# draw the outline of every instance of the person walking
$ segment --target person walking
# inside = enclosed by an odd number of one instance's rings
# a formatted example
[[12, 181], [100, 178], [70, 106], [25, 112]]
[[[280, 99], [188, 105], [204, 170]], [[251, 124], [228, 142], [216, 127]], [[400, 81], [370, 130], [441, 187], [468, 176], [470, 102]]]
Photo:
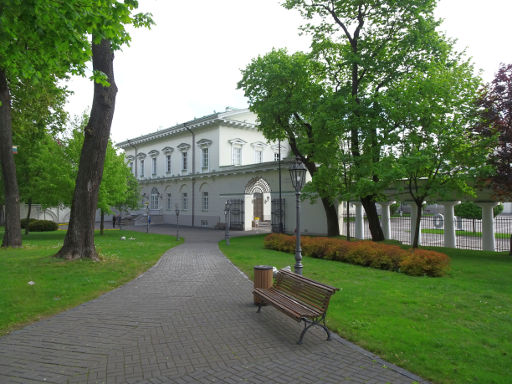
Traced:
[[114, 227], [115, 229], [116, 223], [116, 215], [114, 214], [112, 218], [113, 229]]

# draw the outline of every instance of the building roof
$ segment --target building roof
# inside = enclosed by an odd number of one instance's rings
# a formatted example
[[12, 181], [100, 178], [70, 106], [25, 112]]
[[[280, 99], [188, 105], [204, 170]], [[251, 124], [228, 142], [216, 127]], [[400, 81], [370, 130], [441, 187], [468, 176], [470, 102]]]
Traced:
[[238, 109], [227, 107], [224, 112], [218, 112], [195, 119], [167, 128], [131, 139], [129, 139], [117, 144], [117, 147], [124, 149], [132, 146], [157, 140], [165, 137], [170, 136], [189, 130], [194, 130], [203, 127], [212, 125], [220, 122], [226, 125], [235, 126], [241, 128], [256, 128], [256, 124], [250, 122], [237, 120], [236, 116], [249, 112], [249, 109]]

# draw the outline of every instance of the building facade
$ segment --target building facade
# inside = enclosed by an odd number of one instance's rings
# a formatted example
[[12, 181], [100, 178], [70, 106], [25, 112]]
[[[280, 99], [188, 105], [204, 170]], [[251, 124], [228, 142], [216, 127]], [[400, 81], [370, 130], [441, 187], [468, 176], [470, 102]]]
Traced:
[[[140, 217], [150, 214], [151, 223], [177, 223], [176, 211], [179, 210], [179, 223], [188, 226], [215, 228], [225, 224], [225, 204], [229, 200], [231, 204], [230, 222], [233, 229], [249, 230], [263, 222], [271, 222], [278, 226], [280, 207], [282, 212], [281, 220], [286, 231], [293, 232], [295, 228], [295, 193], [291, 184], [288, 170], [291, 152], [287, 143], [268, 142], [256, 126], [256, 116], [247, 109], [227, 109], [223, 112], [219, 112], [165, 129], [121, 142], [117, 146], [125, 151], [127, 165], [141, 185]], [[305, 233], [326, 233], [326, 222], [321, 203], [304, 202], [302, 210], [307, 221], [302, 224]]]

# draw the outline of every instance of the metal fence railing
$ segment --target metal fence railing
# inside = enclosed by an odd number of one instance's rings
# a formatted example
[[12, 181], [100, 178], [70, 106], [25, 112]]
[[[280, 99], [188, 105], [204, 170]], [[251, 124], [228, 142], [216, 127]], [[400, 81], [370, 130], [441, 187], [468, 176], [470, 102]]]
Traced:
[[[455, 222], [456, 234], [456, 247], [464, 249], [482, 250], [482, 220], [474, 219], [470, 219], [456, 218]], [[423, 216], [421, 222], [421, 245], [428, 246], [444, 246], [444, 223], [435, 216]], [[500, 216], [494, 218], [495, 241], [496, 251], [501, 252], [510, 251], [510, 237], [512, 233], [512, 216]], [[400, 241], [404, 244], [411, 244], [411, 219], [409, 216], [391, 217], [391, 239]], [[368, 222], [365, 217], [364, 226], [364, 239], [371, 239], [371, 234], [369, 230]], [[351, 217], [350, 222], [350, 234], [353, 239], [355, 233], [355, 218]], [[347, 233], [345, 228], [342, 233]]]

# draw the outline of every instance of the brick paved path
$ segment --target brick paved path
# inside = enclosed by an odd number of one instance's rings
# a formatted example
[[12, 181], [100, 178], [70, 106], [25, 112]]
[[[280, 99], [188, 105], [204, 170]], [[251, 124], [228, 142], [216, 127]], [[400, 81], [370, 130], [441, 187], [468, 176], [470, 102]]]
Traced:
[[[303, 326], [270, 307], [265, 307], [259, 315], [252, 303], [252, 283], [221, 254], [216, 243], [223, 235], [221, 231], [184, 229], [186, 243], [165, 253], [157, 265], [137, 279], [96, 299], [53, 317], [36, 323], [0, 339], [0, 383], [261, 383], [409, 383], [425, 381], [384, 361], [334, 335], [331, 342], [324, 341], [325, 333], [321, 330], [312, 330], [306, 335], [303, 346], [295, 344]], [[168, 227], [153, 227], [152, 231], [172, 231]]]

